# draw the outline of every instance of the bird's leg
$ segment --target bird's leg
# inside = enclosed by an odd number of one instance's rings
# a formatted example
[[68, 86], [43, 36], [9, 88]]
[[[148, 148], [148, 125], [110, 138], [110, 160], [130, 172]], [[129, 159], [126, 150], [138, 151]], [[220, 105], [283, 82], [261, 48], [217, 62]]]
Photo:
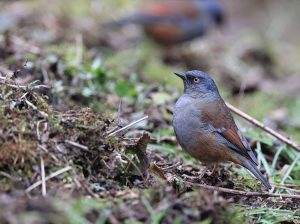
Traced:
[[211, 176], [215, 175], [218, 171], [218, 163], [214, 164], [214, 166], [210, 174], [208, 175]]

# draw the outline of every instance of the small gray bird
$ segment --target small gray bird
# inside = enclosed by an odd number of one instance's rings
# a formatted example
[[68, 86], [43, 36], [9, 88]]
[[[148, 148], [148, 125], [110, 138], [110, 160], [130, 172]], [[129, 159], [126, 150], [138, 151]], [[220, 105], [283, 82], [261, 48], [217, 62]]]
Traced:
[[176, 103], [173, 115], [173, 127], [178, 141], [182, 148], [200, 161], [207, 164], [229, 161], [239, 164], [246, 168], [269, 189], [271, 188], [270, 184], [257, 168], [258, 162], [249, 144], [246, 139], [238, 129], [229, 110], [221, 96], [215, 83], [209, 75], [203, 72], [194, 70], [196, 71], [189, 71], [184, 74], [180, 73], [174, 73], [183, 80], [184, 86], [184, 94], [180, 97]]

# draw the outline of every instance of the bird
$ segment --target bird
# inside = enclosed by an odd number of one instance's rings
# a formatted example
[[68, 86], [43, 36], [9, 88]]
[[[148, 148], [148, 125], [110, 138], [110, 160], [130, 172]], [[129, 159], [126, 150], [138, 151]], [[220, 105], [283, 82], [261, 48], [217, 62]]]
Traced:
[[106, 23], [103, 27], [119, 27], [131, 23], [141, 25], [147, 35], [160, 45], [169, 46], [188, 41], [205, 34], [210, 27], [223, 24], [224, 18], [224, 11], [218, 0], [165, 0], [149, 3], [143, 5], [134, 13], [116, 21]]
[[173, 73], [183, 80], [184, 88], [184, 92], [176, 102], [173, 112], [173, 119], [172, 123], [177, 140], [184, 151], [186, 151], [201, 162], [208, 164], [217, 164], [220, 162], [231, 161], [244, 167], [250, 171], [267, 189], [272, 189], [268, 181], [259, 170], [257, 167], [258, 161], [247, 140], [238, 128], [231, 114], [229, 109], [220, 95], [217, 87], [213, 79], [207, 73], [197, 70], [193, 70], [183, 73], [177, 72]]

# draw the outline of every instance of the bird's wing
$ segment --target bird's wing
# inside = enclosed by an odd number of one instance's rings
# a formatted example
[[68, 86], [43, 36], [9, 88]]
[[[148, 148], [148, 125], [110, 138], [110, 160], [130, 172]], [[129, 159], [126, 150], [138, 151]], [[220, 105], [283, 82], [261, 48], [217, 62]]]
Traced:
[[240, 154], [241, 154], [257, 165], [258, 165], [258, 162], [249, 144], [245, 138], [243, 135], [242, 137], [244, 140], [241, 139], [241, 135], [239, 130], [237, 131], [235, 131], [231, 129], [227, 129], [223, 131], [218, 131], [221, 129], [218, 129], [217, 132], [229, 142], [228, 147]]
[[257, 166], [258, 162], [248, 142], [238, 129], [228, 108], [222, 99], [216, 101], [209, 104], [209, 105], [202, 109], [201, 114], [201, 120], [212, 125], [216, 132], [225, 140], [224, 143], [231, 149], [247, 158], [255, 164], [256, 164]]

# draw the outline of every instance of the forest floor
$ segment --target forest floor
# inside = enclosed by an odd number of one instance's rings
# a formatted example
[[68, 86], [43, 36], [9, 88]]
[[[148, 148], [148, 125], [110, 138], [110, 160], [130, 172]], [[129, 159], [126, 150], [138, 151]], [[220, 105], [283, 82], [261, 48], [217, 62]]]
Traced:
[[[224, 83], [220, 90], [225, 99], [294, 141], [300, 142], [299, 90], [300, 76], [297, 62], [300, 52], [278, 40], [263, 41], [248, 34], [242, 37], [230, 36], [225, 38], [219, 33], [212, 32], [209, 37], [168, 51], [157, 46], [143, 36], [138, 28], [132, 27], [114, 31], [103, 31], [100, 25], [104, 18], [109, 18], [109, 12], [121, 2], [117, 1], [103, 3], [77, 0], [67, 8], [58, 1], [51, 6], [45, 1], [5, 1], [0, 4], [0, 223], [239, 223], [300, 223], [300, 199], [292, 198], [300, 194], [300, 153], [240, 118], [236, 117], [239, 126], [255, 150], [259, 161], [259, 169], [268, 176], [273, 188], [271, 194], [285, 194], [291, 197], [268, 197], [263, 186], [241, 167], [229, 163], [221, 164], [217, 173], [212, 176], [207, 172], [200, 178], [204, 166], [182, 151], [175, 138], [171, 124], [173, 106], [182, 91], [182, 84], [172, 75], [172, 71], [200, 68], [212, 74], [219, 84]], [[120, 131], [121, 128], [140, 119], [138, 123]], [[255, 192], [262, 195], [250, 196], [245, 192]]]

